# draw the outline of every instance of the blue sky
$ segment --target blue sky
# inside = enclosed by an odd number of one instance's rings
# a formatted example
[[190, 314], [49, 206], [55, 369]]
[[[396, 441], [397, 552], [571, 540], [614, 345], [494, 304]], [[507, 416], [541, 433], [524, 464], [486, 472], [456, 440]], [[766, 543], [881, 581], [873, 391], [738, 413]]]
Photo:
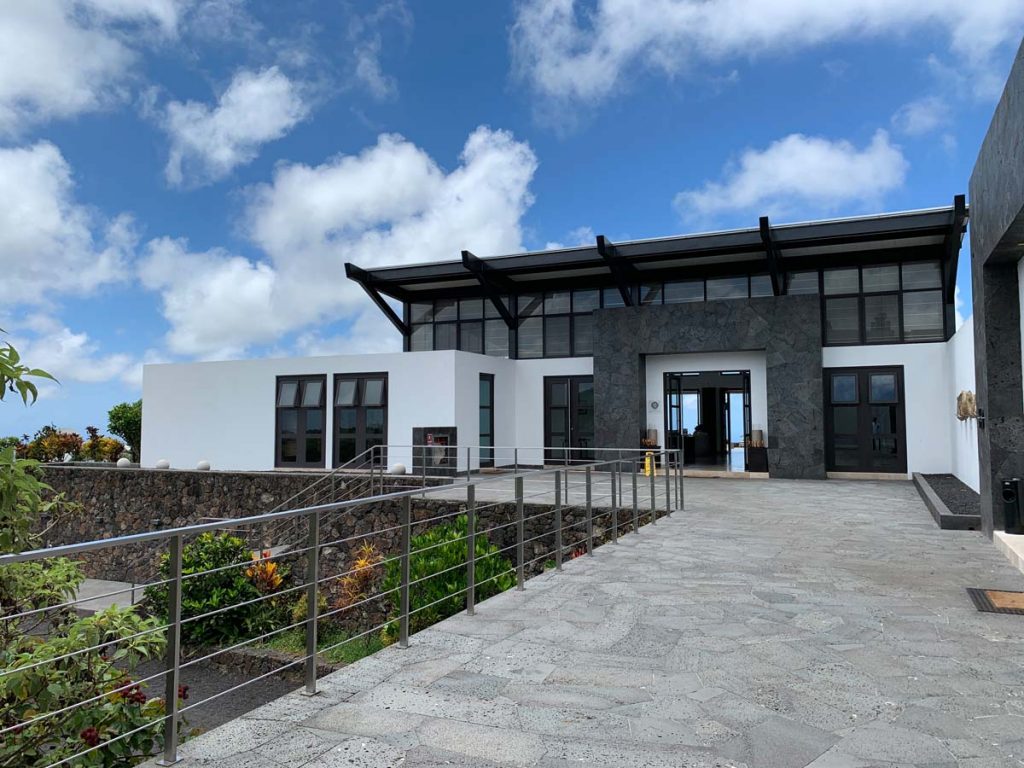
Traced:
[[[104, 424], [110, 405], [139, 396], [144, 362], [394, 350], [400, 339], [341, 270], [347, 259], [364, 266], [455, 258], [463, 247], [483, 255], [591, 241], [596, 233], [619, 239], [752, 225], [765, 213], [777, 222], [943, 205], [965, 190], [973, 162], [1024, 29], [1024, 4], [1015, 1], [729, 0], [442, 2], [268, 2], [237, 0], [7, 0], [0, 7], [0, 323], [32, 364], [50, 369], [62, 380], [29, 409], [11, 403], [0, 410], [0, 434], [32, 432], [46, 422], [73, 429]], [[960, 290], [970, 296], [966, 257], [961, 261]]]

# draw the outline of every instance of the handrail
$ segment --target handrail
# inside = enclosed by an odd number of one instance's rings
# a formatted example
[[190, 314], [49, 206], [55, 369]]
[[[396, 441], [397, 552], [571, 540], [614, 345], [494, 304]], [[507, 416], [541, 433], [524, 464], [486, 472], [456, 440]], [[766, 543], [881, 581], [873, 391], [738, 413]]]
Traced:
[[[408, 489], [237, 518], [232, 518], [0, 556], [0, 566], [167, 539], [168, 579], [166, 622], [145, 632], [165, 632], [167, 640], [163, 672], [144, 678], [148, 681], [165, 678], [165, 711], [151, 722], [67, 757], [59, 765], [148, 728], [162, 729], [163, 766], [178, 762], [178, 728], [182, 714], [285, 669], [303, 666], [306, 693], [317, 693], [317, 657], [326, 650], [317, 644], [319, 621], [383, 598], [392, 598], [396, 607], [385, 622], [334, 644], [331, 648], [397, 625], [399, 648], [408, 648], [412, 615], [462, 595], [467, 616], [475, 615], [476, 589], [506, 573], [515, 577], [515, 587], [521, 591], [528, 576], [541, 570], [536, 564], [552, 557], [555, 569], [561, 571], [564, 554], [594, 556], [594, 548], [604, 541], [617, 545], [621, 532], [639, 534], [641, 518], [655, 525], [659, 516], [683, 508], [682, 469], [679, 449], [644, 451], [664, 457], [664, 491], [659, 495], [657, 473], [649, 472], [649, 509], [640, 510], [638, 492], [640, 457], [607, 459], [574, 466], [586, 479], [570, 485], [586, 489], [570, 503], [567, 468], [558, 467], [471, 478], [441, 486]], [[185, 580], [224, 569], [220, 567], [183, 575], [182, 556], [187, 535], [230, 528], [291, 520], [307, 522], [306, 545], [295, 552], [304, 558], [307, 570], [299, 583], [276, 592], [187, 616], [182, 616], [182, 587]], [[338, 541], [388, 536], [388, 557], [361, 570], [395, 564], [400, 568], [399, 585], [325, 612], [319, 606], [323, 585], [353, 572], [320, 574], [321, 555], [340, 542], [320, 540], [323, 513], [398, 500], [399, 522], [348, 536]], [[180, 671], [220, 654], [302, 627], [305, 634], [305, 654], [274, 669], [183, 707], [177, 696]], [[307, 618], [213, 651], [183, 663], [180, 643], [182, 625], [304, 590]], [[411, 550], [413, 529], [458, 515], [466, 515], [466, 533], [455, 540], [467, 542], [465, 562], [412, 579], [410, 567], [412, 557], [431, 548]], [[413, 608], [409, 590], [438, 576], [465, 568], [465, 588], [446, 590], [444, 597]], [[447, 501], [453, 493], [463, 496], [455, 510], [418, 519], [413, 516], [413, 498], [444, 494]], [[477, 504], [477, 488], [493, 483], [512, 481], [514, 499]], [[516, 566], [476, 582], [478, 559], [505, 554]], [[31, 724], [54, 718], [97, 700], [101, 693], [48, 712], [34, 713], [27, 722]], [[503, 539], [482, 556], [477, 555], [476, 538], [501, 530]], [[526, 501], [554, 493], [548, 511], [525, 513]], [[525, 481], [551, 477], [555, 481], [544, 491], [525, 493]], [[65, 656], [101, 651], [124, 638], [74, 650]], [[502, 504], [508, 505], [496, 519], [477, 515]], [[25, 722], [0, 727], [0, 738], [25, 726]], [[549, 537], [554, 548], [538, 555], [538, 542]], [[632, 476], [632, 503], [625, 501], [626, 478]], [[25, 669], [13, 665], [0, 670], [0, 677]], [[52, 663], [56, 659], [42, 659], [31, 667]], [[552, 527], [539, 521], [551, 515]], [[396, 537], [400, 538], [399, 554], [394, 554]], [[67, 605], [88, 601], [87, 596]], [[477, 520], [487, 525], [478, 531]], [[532, 558], [527, 560], [527, 544]]]
[[[141, 543], [218, 530], [243, 524], [247, 526], [280, 520], [298, 518], [314, 512], [326, 512], [373, 503], [411, 498], [442, 491], [449, 492], [455, 488], [523, 477], [562, 471], [560, 467], [531, 470], [493, 478], [479, 478], [428, 489], [419, 488], [380, 494], [373, 496], [293, 509], [268, 512], [250, 516], [150, 531], [76, 544], [62, 545], [0, 556], [0, 566], [54, 557], [62, 557], [119, 546]], [[574, 469], [599, 466], [612, 462], [592, 462], [584, 465], [576, 465]], [[650, 452], [657, 454], [669, 454], [666, 450]]]

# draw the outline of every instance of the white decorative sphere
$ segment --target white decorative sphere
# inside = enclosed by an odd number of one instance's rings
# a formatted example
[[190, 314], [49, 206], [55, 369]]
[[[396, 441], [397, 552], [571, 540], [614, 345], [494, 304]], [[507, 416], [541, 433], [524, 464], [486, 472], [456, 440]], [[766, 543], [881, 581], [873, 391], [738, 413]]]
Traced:
[[170, 462], [166, 459], [159, 459], [155, 464], [155, 469], [170, 469]]
[[207, 471], [211, 469], [211, 463], [207, 460], [200, 460], [195, 467], [199, 471]]
[[117, 467], [122, 468], [128, 467], [131, 465], [131, 461], [127, 457], [122, 457], [117, 460], [116, 465]]
[[406, 466], [401, 463], [397, 463], [391, 466], [390, 473], [393, 475], [405, 475], [407, 471]]

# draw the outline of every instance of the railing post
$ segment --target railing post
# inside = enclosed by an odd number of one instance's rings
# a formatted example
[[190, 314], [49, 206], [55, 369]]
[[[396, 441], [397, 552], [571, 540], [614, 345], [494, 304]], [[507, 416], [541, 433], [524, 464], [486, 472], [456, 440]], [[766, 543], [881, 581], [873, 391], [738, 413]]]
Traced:
[[517, 474], [518, 472], [518, 445], [514, 449], [514, 473]]
[[306, 649], [305, 670], [305, 695], [315, 695], [317, 691], [316, 684], [318, 621], [319, 541], [320, 516], [319, 512], [313, 512], [307, 515], [308, 535], [307, 548], [307, 595]]
[[554, 504], [555, 542], [555, 556], [556, 570], [562, 571], [563, 554], [562, 508], [561, 495], [561, 483], [560, 472], [556, 470], [554, 474], [555, 478], [554, 488], [555, 492]]
[[420, 446], [421, 462], [422, 486], [424, 488], [426, 488], [426, 467], [427, 457], [426, 450], [425, 446]]
[[523, 591], [525, 587], [525, 552], [524, 548], [525, 532], [524, 509], [523, 477], [517, 476], [515, 480], [516, 513], [517, 519], [517, 539], [516, 543], [517, 561], [517, 590]]
[[475, 615], [475, 563], [476, 521], [475, 486], [471, 484], [467, 488], [467, 502], [466, 506], [467, 518], [467, 615]]
[[472, 448], [469, 446], [467, 446], [466, 453], [466, 457], [467, 463], [466, 472], [467, 482], [471, 481], [471, 452]]
[[167, 612], [168, 616], [168, 626], [166, 630], [165, 671], [165, 700], [164, 745], [163, 757], [158, 764], [165, 766], [176, 764], [180, 759], [177, 754], [179, 717], [178, 710], [178, 694], [180, 666], [181, 604], [183, 535], [178, 533], [169, 541], [169, 580]]
[[672, 508], [672, 499], [671, 482], [672, 478], [671, 455], [670, 451], [664, 451], [663, 460], [665, 467], [666, 510], [667, 515], [671, 516]]
[[617, 486], [615, 466], [616, 465], [612, 464], [610, 473], [611, 485], [611, 506], [612, 528], [612, 542], [618, 544], [618, 515]]
[[636, 459], [632, 460], [632, 502], [633, 524], [634, 533], [639, 534], [638, 488], [638, 472]]
[[656, 524], [657, 513], [656, 500], [656, 468], [653, 454], [651, 460], [650, 489], [650, 505], [652, 518], [651, 523]]
[[399, 646], [407, 649], [409, 642], [409, 621], [410, 597], [409, 593], [410, 571], [411, 525], [411, 510], [412, 500], [411, 496], [405, 496], [402, 501], [401, 512], [401, 549], [400, 618], [400, 633]]
[[591, 467], [588, 465], [585, 470], [585, 483], [586, 521], [587, 551], [588, 556], [593, 556], [593, 525], [592, 502], [592, 478]]
[[684, 452], [680, 450], [679, 477], [678, 476], [679, 489], [679, 508], [684, 511], [685, 509], [684, 464], [683, 466], [684, 458]]

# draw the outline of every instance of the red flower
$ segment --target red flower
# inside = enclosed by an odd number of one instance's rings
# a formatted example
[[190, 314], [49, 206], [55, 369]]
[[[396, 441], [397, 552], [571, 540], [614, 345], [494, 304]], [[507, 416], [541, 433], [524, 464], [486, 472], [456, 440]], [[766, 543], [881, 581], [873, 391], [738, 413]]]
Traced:
[[179, 684], [178, 689], [177, 695], [179, 699], [184, 700], [188, 700], [189, 685], [185, 684]]
[[80, 732], [80, 737], [85, 744], [90, 747], [96, 747], [100, 742], [100, 737], [99, 733], [95, 727], [89, 727]]

